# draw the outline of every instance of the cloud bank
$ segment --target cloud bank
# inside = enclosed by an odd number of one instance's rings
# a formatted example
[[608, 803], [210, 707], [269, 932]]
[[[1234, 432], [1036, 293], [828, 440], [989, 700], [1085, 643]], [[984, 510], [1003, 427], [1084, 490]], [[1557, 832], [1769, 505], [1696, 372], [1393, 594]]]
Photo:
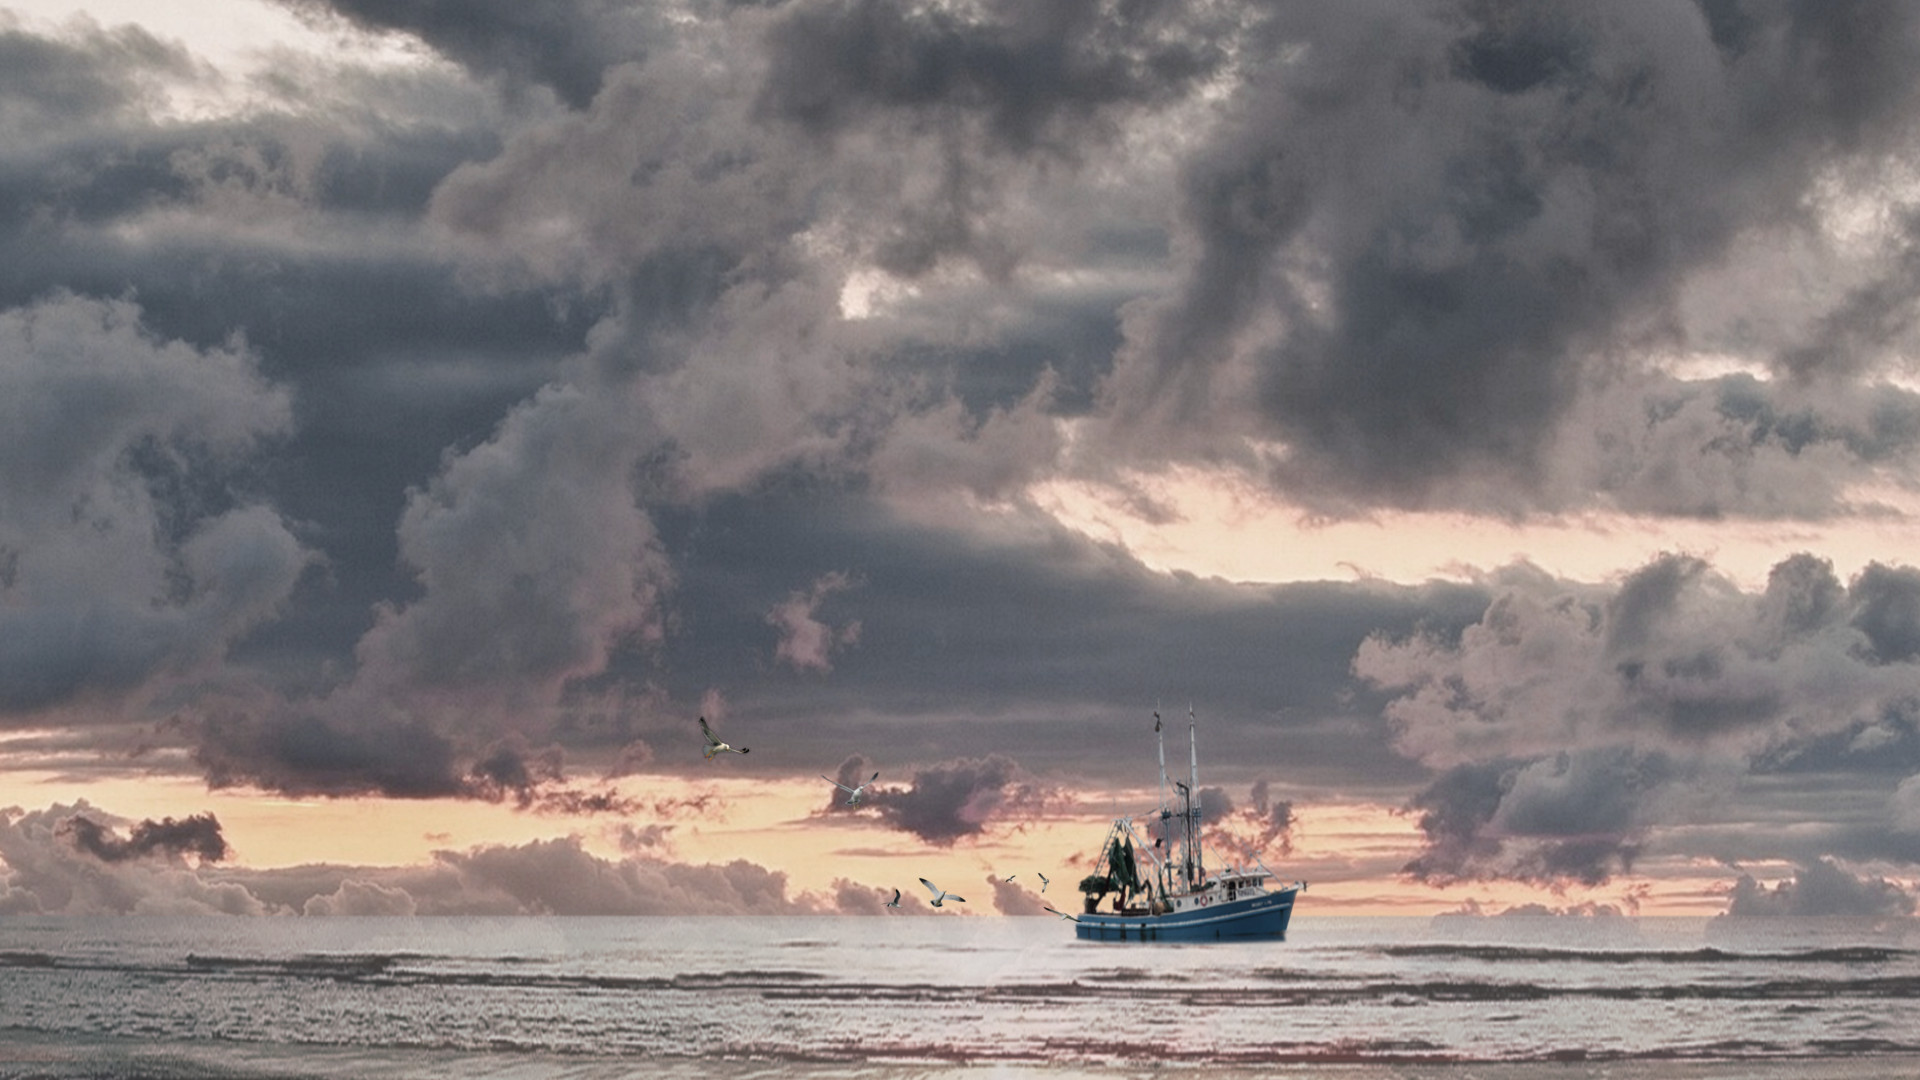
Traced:
[[[1270, 778], [1283, 789], [1221, 811], [1243, 855], [1284, 849], [1295, 809], [1319, 798], [1402, 805], [1423, 829], [1413, 879], [1603, 883], [1662, 857], [1890, 873], [1915, 861], [1920, 580], [1895, 549], [1842, 578], [1795, 530], [1906, 520], [1920, 476], [1914, 370], [1920, 14], [1898, 4], [1698, 0], [1524, 10], [1466, 0], [1242, 6], [1107, 0], [626, 5], [286, 0], [332, 43], [325, 55], [282, 46], [269, 79], [243, 75], [137, 26], [1, 24], [0, 320], [0, 721], [23, 763], [122, 772], [128, 750], [216, 785], [308, 795], [491, 799], [558, 816], [624, 809], [586, 778], [700, 767], [690, 719], [704, 710], [755, 734], [755, 766], [810, 777], [858, 755], [892, 779], [864, 813], [936, 847], [1021, 819], [1050, 790], [1140, 777], [1151, 752], [1139, 721], [1158, 700], [1198, 699], [1221, 794]], [[1605, 581], [1560, 581], [1522, 561], [1459, 582], [1239, 583], [1162, 570], [1049, 514], [1047, 485], [1083, 485], [1164, 524], [1151, 482], [1201, 472], [1310, 522], [1424, 511], [1524, 524], [1583, 518], [1625, 531], [1734, 523], [1796, 537], [1762, 591], [1742, 590], [1699, 554], [1673, 554]], [[464, 853], [435, 870], [506, 907], [642, 907], [665, 886], [623, 863], [600, 894], [538, 898], [504, 865]], [[365, 878], [266, 905], [432, 910], [427, 883]], [[561, 846], [508, 859], [585, 867]], [[127, 907], [76, 891], [48, 903]]]

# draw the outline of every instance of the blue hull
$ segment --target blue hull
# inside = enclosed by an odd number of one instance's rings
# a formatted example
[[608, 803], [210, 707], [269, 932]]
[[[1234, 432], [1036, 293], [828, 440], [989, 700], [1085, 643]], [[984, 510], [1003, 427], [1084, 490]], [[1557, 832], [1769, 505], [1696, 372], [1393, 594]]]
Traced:
[[1083, 941], [1200, 942], [1255, 939], [1284, 940], [1298, 888], [1294, 887], [1255, 897], [1188, 911], [1156, 915], [1125, 916], [1106, 913], [1078, 915], [1076, 922], [1076, 936]]

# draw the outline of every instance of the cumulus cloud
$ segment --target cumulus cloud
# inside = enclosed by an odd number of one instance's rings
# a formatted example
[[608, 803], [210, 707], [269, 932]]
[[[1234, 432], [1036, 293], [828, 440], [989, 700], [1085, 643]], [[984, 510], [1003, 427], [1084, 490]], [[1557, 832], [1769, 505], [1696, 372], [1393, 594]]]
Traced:
[[411, 604], [388, 606], [357, 649], [368, 680], [479, 698], [524, 691], [546, 701], [567, 678], [600, 670], [611, 648], [624, 636], [657, 633], [655, 598], [671, 576], [646, 514], [635, 502], [632, 486], [640, 445], [605, 413], [618, 407], [573, 387], [555, 386], [510, 413], [490, 441], [450, 461], [433, 485], [413, 493], [399, 527], [400, 556], [416, 570], [425, 595]]
[[992, 902], [995, 910], [1004, 915], [1022, 916], [1046, 914], [1046, 902], [1040, 895], [1013, 880], [997, 878], [990, 874], [983, 880], [992, 890]]
[[1778, 563], [1761, 594], [1744, 593], [1696, 557], [1662, 556], [1606, 589], [1573, 586], [1520, 566], [1507, 573], [1481, 619], [1455, 636], [1419, 635], [1395, 641], [1374, 637], [1355, 655], [1355, 675], [1386, 691], [1397, 750], [1438, 770], [1438, 777], [1412, 800], [1427, 847], [1406, 869], [1417, 878], [1439, 881], [1490, 876], [1595, 884], [1630, 868], [1654, 829], [1687, 805], [1676, 799], [1682, 782], [1715, 770], [1768, 771], [1833, 741], [1842, 756], [1901, 737], [1888, 726], [1920, 688], [1920, 671], [1905, 644], [1912, 571], [1871, 564], [1844, 587], [1823, 560], [1800, 554]]
[[316, 556], [272, 507], [247, 500], [232, 483], [243, 455], [284, 432], [291, 420], [288, 393], [260, 376], [256, 357], [239, 342], [205, 350], [150, 334], [135, 304], [58, 294], [32, 305], [0, 312], [0, 456], [9, 462], [0, 490], [0, 715], [30, 716], [84, 696], [122, 702], [222, 658], [236, 639], [278, 611]]
[[1909, 889], [1883, 878], [1854, 873], [1830, 859], [1820, 859], [1798, 867], [1792, 877], [1769, 888], [1743, 872], [1731, 890], [1725, 915], [1733, 917], [1798, 915], [1805, 916], [1894, 917], [1912, 916], [1917, 904]]
[[552, 751], [538, 761], [498, 737], [512, 719], [557, 705], [568, 681], [601, 672], [612, 649], [659, 633], [657, 599], [672, 577], [649, 520], [636, 503], [631, 483], [640, 447], [624, 430], [586, 415], [612, 406], [573, 389], [555, 386], [508, 415], [493, 439], [450, 461], [433, 485], [413, 493], [399, 528], [400, 555], [416, 569], [422, 593], [409, 604], [382, 604], [357, 649], [359, 665], [352, 680], [312, 703], [225, 710], [191, 726], [200, 741], [195, 751], [216, 783], [250, 782], [282, 790], [343, 794], [370, 791], [411, 797], [471, 794], [495, 799], [510, 795], [530, 803], [534, 786], [562, 778]]
[[[1920, 50], [1912, 12], [1756, 5], [1731, 18], [1713, 6], [1646, 5], [1629, 12], [1369, 4], [1284, 9], [1261, 23], [1228, 109], [1185, 164], [1177, 285], [1127, 310], [1127, 340], [1107, 391], [1119, 422], [1115, 442], [1235, 456], [1289, 492], [1337, 512], [1366, 505], [1461, 506], [1517, 511], [1617, 501], [1645, 512], [1798, 514], [1832, 510], [1845, 471], [1865, 465], [1861, 444], [1836, 436], [1847, 410], [1777, 385], [1677, 386], [1641, 357], [1714, 339], [1718, 328], [1688, 326], [1674, 300], [1681, 285], [1714, 274], [1730, 247], [1749, 235], [1790, 239], [1832, 170], [1897, 152], [1913, 136], [1911, 63]], [[1841, 301], [1815, 339], [1846, 347], [1795, 350], [1790, 371], [1848, 373], [1856, 328], [1886, 325], [1886, 288]], [[1797, 397], [1809, 422], [1768, 423], [1793, 416]]]
[[1200, 801], [1204, 825], [1203, 843], [1214, 853], [1216, 864], [1224, 857], [1229, 863], [1250, 868], [1269, 854], [1284, 855], [1292, 851], [1293, 805], [1291, 801], [1272, 799], [1269, 781], [1259, 779], [1250, 788], [1247, 804], [1237, 806], [1222, 788], [1202, 788]]
[[[1218, 753], [1246, 784], [1276, 746], [1312, 785], [1407, 798], [1428, 842], [1413, 871], [1426, 877], [1597, 881], [1659, 851], [1694, 779], [1751, 775], [1858, 788], [1868, 808], [1823, 839], [1909, 852], [1920, 613], [1913, 571], [1886, 561], [1844, 582], [1815, 554], [1784, 560], [1759, 594], [1680, 554], [1608, 583], [1563, 582], [1520, 564], [1466, 583], [1255, 586], [1167, 573], [1046, 518], [1034, 487], [1063, 476], [1141, 495], [1131, 476], [1203, 463], [1326, 516], [1396, 507], [1804, 522], [1895, 510], [1872, 495], [1914, 484], [1920, 396], [1908, 390], [1919, 230], [1910, 193], [1920, 15], [1899, 5], [1663, 3], [1518, 9], [1474, 1], [1260, 6], [1093, 0], [645, 5], [286, 0], [300, 14], [411, 37], [450, 62], [383, 66], [335, 34], [338, 55], [286, 59], [245, 110], [178, 120], [168, 95], [207, 77], [190, 51], [136, 29], [0, 30], [0, 344], [0, 722], [85, 732], [138, 719], [214, 784], [311, 794], [486, 798], [557, 814], [646, 810], [565, 775], [688, 768], [691, 702], [749, 723], [782, 718], [791, 761], [836, 762], [876, 728], [906, 719], [943, 725], [921, 759], [951, 759], [875, 796], [872, 816], [937, 845], [1017, 822], [1043, 796], [1019, 762], [1113, 777], [1143, 756], [1106, 733], [1164, 690], [1169, 657], [1216, 700]], [[420, 911], [620, 907], [652, 894], [645, 881], [541, 899], [494, 863], [443, 861], [405, 881], [362, 874], [248, 887], [282, 910], [378, 908], [403, 890]], [[1201, 792], [1236, 856], [1288, 842], [1291, 803]], [[496, 859], [591, 868], [558, 848]], [[656, 854], [666, 834], [639, 828], [630, 854]]]
[[984, 834], [989, 824], [1014, 819], [1038, 809], [1048, 795], [1047, 789], [1023, 770], [1015, 760], [999, 753], [980, 758], [957, 759], [917, 769], [906, 788], [875, 785], [866, 800], [885, 823], [938, 846], [950, 846], [962, 838]]
[[[856, 754], [845, 759], [835, 771], [833, 780], [848, 789], [857, 789], [866, 784], [877, 783], [879, 771], [865, 756]], [[860, 812], [864, 807], [871, 805], [871, 796], [877, 791], [878, 787], [868, 787], [859, 805], [849, 805], [847, 793], [837, 788], [829, 789], [822, 810], [826, 813]]]
[[1798, 555], [1776, 566], [1762, 595], [1744, 593], [1697, 557], [1670, 555], [1656, 559], [1607, 589], [1554, 581], [1523, 566], [1504, 576], [1481, 620], [1450, 641], [1426, 634], [1392, 642], [1375, 636], [1355, 656], [1354, 671], [1362, 680], [1394, 692], [1388, 708], [1401, 752], [1438, 767], [1505, 756], [1531, 757], [1559, 749], [1604, 747], [1626, 741], [1676, 751], [1718, 747], [1757, 752], [1770, 743], [1869, 723], [1920, 687], [1920, 672], [1903, 652], [1900, 608], [1913, 572], [1873, 564], [1842, 589], [1828, 562]]
[[[132, 823], [80, 801], [72, 805], [56, 804], [44, 810], [24, 811], [17, 807], [0, 810], [0, 900], [9, 912], [79, 915], [157, 914], [265, 914], [269, 907], [244, 886], [220, 880], [208, 865], [226, 853], [217, 824], [210, 815], [135, 824], [131, 837], [122, 840], [114, 830]], [[187, 860], [188, 852], [200, 857], [198, 867]]]
[[817, 579], [807, 590], [793, 592], [767, 615], [767, 620], [780, 634], [775, 650], [775, 662], [784, 662], [798, 671], [831, 672], [831, 654], [840, 649], [858, 644], [861, 623], [856, 619], [835, 627], [816, 618], [817, 609], [831, 596], [854, 586], [854, 581], [844, 572], [832, 572]]
[[[693, 914], [830, 914], [842, 910], [865, 911], [877, 888], [842, 881], [833, 896], [790, 892], [785, 874], [742, 860], [712, 866], [661, 861], [649, 851], [611, 860], [591, 853], [574, 837], [439, 852], [425, 865], [382, 867], [315, 865], [269, 870], [217, 866], [201, 852], [219, 835], [210, 815], [139, 823], [125, 840], [110, 831], [130, 824], [82, 801], [36, 811], [0, 810], [0, 911], [76, 915], [140, 914], [563, 914], [596, 915]], [[112, 856], [104, 858], [88, 845], [101, 846]]]
[[301, 906], [301, 914], [309, 916], [411, 916], [417, 914], [418, 905], [405, 890], [375, 882], [346, 879], [331, 893], [310, 898]]

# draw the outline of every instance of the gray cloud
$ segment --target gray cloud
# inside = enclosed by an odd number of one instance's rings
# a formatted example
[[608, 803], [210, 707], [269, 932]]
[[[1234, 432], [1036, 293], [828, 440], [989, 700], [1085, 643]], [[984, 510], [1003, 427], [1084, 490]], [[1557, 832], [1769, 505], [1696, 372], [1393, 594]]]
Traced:
[[995, 910], [1003, 915], [1018, 916], [1046, 915], [1047, 902], [1036, 892], [1032, 891], [1013, 881], [996, 878], [990, 874], [985, 877], [985, 882], [992, 890], [992, 902]]
[[[876, 781], [879, 770], [863, 755], [855, 754], [842, 761], [833, 775], [834, 780], [845, 787], [856, 789], [863, 784]], [[835, 788], [829, 790], [825, 797], [822, 813], [860, 813], [863, 807], [870, 805], [870, 797], [880, 789], [876, 786], [868, 788], [860, 805], [848, 805], [846, 792]]]
[[[691, 865], [638, 856], [609, 860], [585, 851], [577, 838], [439, 852], [428, 865], [392, 867], [308, 865], [278, 871], [215, 866], [202, 850], [200, 866], [188, 865], [180, 853], [206, 848], [219, 834], [209, 815], [141, 823], [125, 841], [104, 830], [96, 836], [83, 821], [101, 830], [127, 823], [83, 802], [30, 811], [0, 809], [0, 912], [81, 915], [138, 914], [602, 914], [826, 914], [842, 910], [840, 895], [852, 900], [846, 910], [862, 911], [877, 888], [842, 881], [834, 896], [789, 893], [785, 875], [743, 860], [717, 865]], [[116, 857], [105, 859], [78, 838], [100, 839]], [[135, 851], [144, 835], [152, 842], [146, 852]]]
[[[683, 5], [675, 9], [342, 0], [293, 10], [416, 36], [455, 64], [386, 68], [288, 56], [242, 112], [177, 120], [160, 96], [215, 80], [188, 50], [128, 29], [0, 32], [0, 411], [1, 712], [12, 729], [85, 729], [79, 744], [187, 761], [211, 782], [307, 794], [485, 798], [581, 816], [633, 808], [564, 774], [690, 769], [689, 717], [718, 701], [785, 775], [812, 776], [858, 749], [898, 784], [870, 813], [936, 845], [1021, 821], [1030, 791], [1151, 776], [1150, 703], [1197, 699], [1209, 791], [1237, 793], [1284, 761], [1289, 798], [1217, 802], [1224, 843], [1285, 846], [1294, 808], [1319, 797], [1407, 802], [1430, 823], [1421, 874], [1595, 881], [1673, 843], [1864, 859], [1914, 857], [1898, 783], [1917, 770], [1914, 573], [1887, 558], [1845, 583], [1814, 553], [1783, 560], [1763, 593], [1735, 588], [1702, 559], [1674, 555], [1612, 583], [1563, 582], [1519, 564], [1467, 583], [1246, 585], [1162, 572], [1046, 519], [1028, 489], [1058, 475], [1112, 484], [1152, 515], [1127, 469], [1236, 468], [1323, 514], [1402, 506], [1808, 521], [1873, 512], [1864, 483], [1911, 483], [1920, 398], [1888, 381], [1911, 351], [1914, 227], [1900, 175], [1913, 140], [1915, 15], [1893, 4], [1645, 3], [1630, 10], [1364, 3], [1260, 9], [1161, 3]], [[664, 878], [544, 896], [512, 868], [604, 869], [557, 847], [440, 863], [405, 880], [358, 873], [221, 892], [66, 893], [50, 909], [270, 906], [277, 910], [604, 910], [653, 904]], [[1686, 798], [1681, 779], [1741, 789], [1708, 808]], [[1685, 375], [1702, 353], [1746, 373]], [[77, 772], [76, 742], [34, 741]], [[1820, 828], [1765, 832], [1791, 808]], [[637, 830], [633, 852], [659, 851], [667, 834]]]
[[871, 112], [901, 111], [928, 127], [976, 116], [995, 142], [1014, 151], [1079, 142], [1086, 126], [1114, 123], [1105, 111], [1117, 106], [1148, 106], [1176, 99], [1227, 64], [1227, 51], [1220, 37], [1232, 24], [1226, 17], [1171, 3], [1114, 4], [1091, 0], [1048, 0], [1042, 3], [988, 3], [969, 10], [848, 0], [787, 4], [768, 27], [769, 74], [761, 90], [762, 108], [826, 135], [857, 127]]
[[664, 34], [665, 25], [651, 8], [601, 0], [568, 0], [562, 3], [530, 5], [505, 1], [477, 3], [443, 0], [283, 0], [293, 10], [311, 16], [330, 11], [364, 28], [412, 33], [444, 55], [482, 77], [499, 77], [513, 84], [542, 84], [575, 109], [586, 106], [599, 90], [607, 67], [642, 57], [651, 43]]
[[854, 618], [835, 628], [815, 617], [820, 606], [831, 596], [856, 584], [845, 573], [831, 572], [817, 579], [807, 590], [790, 593], [787, 599], [768, 613], [767, 620], [780, 634], [774, 652], [774, 661], [785, 663], [800, 671], [830, 672], [832, 668], [831, 656], [837, 650], [858, 645], [860, 622]]
[[288, 424], [287, 394], [259, 376], [253, 356], [240, 347], [206, 350], [153, 338], [142, 326], [137, 306], [57, 294], [31, 307], [0, 312], [0, 453], [10, 464], [0, 489], [0, 585], [8, 600], [0, 615], [0, 713], [27, 713], [62, 705], [83, 692], [100, 691], [123, 699], [218, 659], [237, 638], [277, 612], [315, 556], [270, 506], [250, 501], [234, 482], [237, 461]]
[[886, 823], [938, 846], [950, 846], [963, 838], [983, 834], [989, 824], [1018, 820], [1021, 815], [1036, 808], [1048, 793], [1011, 758], [1000, 754], [991, 754], [983, 758], [956, 760], [916, 769], [907, 788], [875, 786], [866, 800]]
[[1902, 917], [1914, 914], [1916, 899], [1900, 885], [1882, 878], [1857, 875], [1829, 859], [1819, 859], [1798, 867], [1791, 879], [1777, 883], [1771, 890], [1743, 872], [1731, 890], [1726, 917], [1781, 916]]
[[144, 820], [134, 825], [124, 840], [108, 827], [86, 816], [75, 814], [63, 823], [75, 846], [104, 862], [112, 863], [159, 854], [176, 856], [190, 854], [203, 863], [219, 862], [228, 855], [229, 849], [217, 820], [212, 814], [192, 815], [179, 820], [169, 817], [157, 821]]
[[[1474, 5], [1348, 4], [1332, 10], [1290, 6], [1270, 19], [1226, 118], [1188, 163], [1180, 233], [1189, 239], [1177, 289], [1129, 312], [1129, 339], [1109, 394], [1129, 441], [1146, 430], [1226, 455], [1247, 434], [1284, 443], [1286, 451], [1262, 462], [1287, 492], [1333, 508], [1379, 504], [1557, 508], [1611, 494], [1621, 477], [1607, 472], [1564, 474], [1558, 458], [1592, 451], [1565, 445], [1593, 393], [1619, 377], [1623, 357], [1672, 340], [1673, 294], [1689, 275], [1710, 269], [1743, 234], [1789, 231], [1834, 154], [1861, 163], [1905, 146], [1913, 131], [1911, 61], [1920, 44], [1910, 13], [1885, 8], [1809, 11], [1782, 3], [1746, 6], [1738, 35], [1689, 4], [1642, 5], [1631, 12], [1511, 11]], [[1646, 446], [1680, 471], [1692, 439]], [[1764, 501], [1785, 487], [1770, 483], [1740, 502], [1741, 512], [1779, 512]], [[1655, 512], [1701, 513], [1701, 506], [1660, 506], [1630, 485], [1621, 494]], [[1242, 384], [1258, 389], [1253, 409], [1239, 412], [1230, 394]], [[1705, 445], [1714, 459], [1739, 460], [1732, 445]], [[1853, 325], [1872, 313], [1840, 311], [1831, 318]], [[1179, 432], [1224, 433], [1225, 442]], [[1651, 405], [1652, 386], [1632, 394]]]
[[[122, 840], [106, 830], [132, 824], [80, 801], [72, 806], [56, 804], [44, 810], [0, 809], [0, 911], [22, 914], [49, 913], [81, 915], [126, 914], [265, 914], [269, 907], [244, 886], [220, 880], [208, 866], [189, 866], [181, 852], [197, 848], [207, 852], [220, 839], [217, 827], [198, 824], [213, 818], [193, 815], [180, 822], [145, 823], [150, 844], [141, 852], [137, 839]], [[94, 846], [120, 857], [103, 859]]]
[[163, 84], [201, 80], [209, 77], [182, 45], [163, 41], [138, 26], [103, 27], [82, 22], [57, 39], [20, 30], [11, 18], [0, 26], [0, 128], [12, 141], [34, 143], [49, 136], [70, 135], [75, 124], [87, 127], [105, 119], [136, 122], [144, 118], [147, 94]]
[[[1827, 562], [1800, 554], [1779, 562], [1760, 594], [1743, 593], [1697, 558], [1660, 557], [1607, 591], [1553, 581], [1523, 568], [1509, 576], [1479, 622], [1452, 639], [1427, 634], [1394, 642], [1375, 637], [1356, 654], [1355, 674], [1393, 693], [1385, 711], [1397, 730], [1397, 748], [1440, 770], [1437, 778], [1412, 800], [1428, 845], [1407, 871], [1425, 881], [1494, 876], [1597, 883], [1630, 867], [1664, 825], [1702, 812], [1680, 791], [1705, 775], [1844, 776], [1892, 789], [1910, 758], [1910, 709], [1920, 673], [1901, 644], [1912, 571], [1871, 564], [1843, 588]], [[1910, 858], [1884, 818], [1846, 839], [1834, 834], [1825, 842], [1887, 857]]]
[[403, 889], [374, 882], [348, 878], [342, 881], [332, 893], [310, 897], [301, 907], [301, 914], [309, 916], [411, 916], [418, 913], [418, 903]]
[[405, 798], [453, 797], [463, 793], [464, 783], [455, 748], [448, 739], [421, 722], [368, 722], [349, 727], [317, 714], [284, 714], [276, 703], [265, 703], [254, 710], [216, 710], [190, 723], [194, 759], [214, 789], [248, 784], [296, 795], [343, 796], [376, 793]]
[[1208, 848], [1231, 863], [1243, 867], [1251, 867], [1269, 855], [1282, 856], [1292, 851], [1291, 831], [1295, 821], [1292, 801], [1272, 799], [1269, 781], [1259, 780], [1252, 785], [1246, 805], [1236, 807], [1223, 789], [1202, 788], [1200, 801], [1205, 829], [1202, 840]]

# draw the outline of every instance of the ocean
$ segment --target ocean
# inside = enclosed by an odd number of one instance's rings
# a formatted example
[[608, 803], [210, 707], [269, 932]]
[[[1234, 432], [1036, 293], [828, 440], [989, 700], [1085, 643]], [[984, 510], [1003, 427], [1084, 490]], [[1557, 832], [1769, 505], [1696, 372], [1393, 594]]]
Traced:
[[0, 918], [0, 1077], [773, 1078], [1169, 1077], [1201, 1068], [1214, 1077], [1308, 1076], [1355, 1080], [1394, 1078], [1884, 1078], [1920, 1076], [1920, 932], [1911, 925], [1818, 920], [1447, 917], [1424, 919], [1324, 917], [1303, 905], [1286, 942], [1193, 945], [1085, 944], [1054, 917], [588, 918]]

